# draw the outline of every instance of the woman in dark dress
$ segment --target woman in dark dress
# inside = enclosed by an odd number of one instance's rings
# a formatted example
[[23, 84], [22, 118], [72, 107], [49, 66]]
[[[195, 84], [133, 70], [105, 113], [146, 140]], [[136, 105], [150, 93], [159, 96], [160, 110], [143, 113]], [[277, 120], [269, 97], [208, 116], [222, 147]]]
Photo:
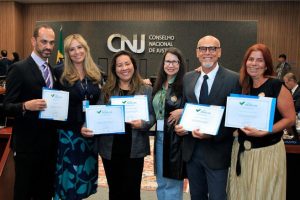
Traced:
[[183, 102], [182, 87], [183, 77], [185, 73], [185, 65], [181, 50], [172, 47], [167, 49], [163, 56], [163, 57], [155, 83], [153, 91], [153, 105], [156, 116], [157, 124], [155, 142], [155, 161], [156, 177], [158, 186], [156, 190], [158, 200], [181, 200], [183, 197], [183, 180], [185, 176], [185, 166], [182, 159], [182, 137], [178, 136], [174, 131], [174, 127], [177, 123], [182, 113]]
[[[125, 134], [114, 134], [99, 135], [95, 136], [96, 142], [96, 149], [99, 153], [102, 159], [109, 188], [109, 200], [119, 200], [123, 199], [138, 200], [140, 199], [140, 190], [144, 161], [144, 157], [150, 154], [150, 150], [149, 135], [148, 131], [154, 123], [154, 117], [152, 105], [152, 87], [144, 84], [138, 72], [136, 62], [131, 53], [126, 51], [120, 51], [114, 55], [108, 76], [108, 79], [103, 88], [102, 93], [101, 104], [110, 104], [110, 96], [116, 96], [139, 95], [146, 95], [148, 99], [149, 121], [145, 121], [140, 119], [125, 123]], [[93, 135], [92, 131], [83, 127], [82, 130], [82, 134], [89, 136]]]
[[100, 90], [101, 74], [99, 69], [91, 58], [89, 46], [82, 36], [78, 34], [72, 34], [64, 39], [64, 47], [65, 57], [64, 64], [55, 68], [55, 74], [59, 82], [57, 89], [67, 91], [69, 92], [69, 104], [68, 117], [67, 121], [61, 124], [58, 130], [59, 136], [58, 155], [56, 175], [56, 194], [55, 199], [59, 199], [76, 200], [86, 198], [90, 195], [96, 193], [98, 176], [98, 155], [93, 151], [94, 139], [92, 138], [83, 137], [80, 132], [81, 128], [85, 121], [84, 105], [90, 104], [91, 105], [96, 104], [100, 95]]

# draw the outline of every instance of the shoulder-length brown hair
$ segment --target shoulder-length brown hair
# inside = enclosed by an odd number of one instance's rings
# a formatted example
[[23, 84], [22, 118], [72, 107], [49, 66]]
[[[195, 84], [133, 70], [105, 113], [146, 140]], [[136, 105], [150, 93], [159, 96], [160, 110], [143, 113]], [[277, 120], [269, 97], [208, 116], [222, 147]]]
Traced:
[[130, 52], [123, 50], [122, 51], [115, 53], [112, 59], [110, 69], [109, 67], [107, 81], [104, 86], [103, 88], [104, 100], [105, 103], [108, 103], [111, 96], [120, 90], [119, 85], [119, 78], [116, 73], [116, 62], [118, 57], [124, 55], [128, 56], [130, 59], [132, 63], [134, 68], [134, 72], [132, 77], [130, 81], [130, 89], [128, 94], [134, 94], [137, 90], [138, 92], [143, 84], [143, 82], [137, 68], [136, 60]]
[[264, 72], [264, 77], [267, 77], [274, 76], [274, 72], [273, 65], [272, 57], [269, 49], [266, 45], [262, 44], [254, 44], [253, 46], [249, 47], [245, 54], [243, 59], [242, 64], [240, 71], [240, 80], [239, 80], [242, 87], [242, 93], [245, 94], [249, 94], [251, 86], [252, 86], [252, 80], [248, 73], [247, 72], [246, 64], [248, 59], [250, 55], [253, 51], [259, 51], [262, 53], [265, 63], [266, 70]]
[[164, 69], [164, 64], [165, 58], [168, 53], [175, 55], [178, 58], [179, 62], [179, 70], [176, 75], [176, 77], [173, 84], [172, 85], [174, 93], [175, 91], [176, 96], [182, 96], [182, 92], [183, 86], [182, 87], [183, 77], [186, 71], [185, 62], [183, 58], [183, 56], [181, 52], [178, 48], [172, 47], [170, 48], [168, 48], [164, 54], [162, 59], [155, 83], [154, 87], [153, 88], [153, 95], [154, 95], [161, 89], [163, 84], [167, 81], [167, 75]]

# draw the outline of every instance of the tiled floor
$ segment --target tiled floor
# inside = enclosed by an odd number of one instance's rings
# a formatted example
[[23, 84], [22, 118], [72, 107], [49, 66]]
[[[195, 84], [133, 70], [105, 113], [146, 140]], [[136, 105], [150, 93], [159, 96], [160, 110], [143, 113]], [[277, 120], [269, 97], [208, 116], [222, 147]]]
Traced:
[[[153, 157], [154, 137], [152, 136], [150, 137], [151, 155], [145, 157], [143, 174], [142, 176], [142, 180], [141, 189], [144, 190], [153, 191], [155, 190], [157, 186], [156, 182], [156, 178], [154, 174], [153, 163]], [[99, 159], [99, 186], [102, 187], [107, 187], [107, 184], [102, 162], [100, 157]], [[184, 191], [187, 192], [188, 192], [187, 181], [187, 179], [185, 182], [185, 186]]]

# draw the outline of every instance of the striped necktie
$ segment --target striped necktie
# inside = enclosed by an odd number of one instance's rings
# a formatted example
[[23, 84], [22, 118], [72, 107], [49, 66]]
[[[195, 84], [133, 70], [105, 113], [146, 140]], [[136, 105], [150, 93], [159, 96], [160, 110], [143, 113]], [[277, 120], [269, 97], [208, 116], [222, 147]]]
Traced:
[[51, 76], [49, 67], [47, 63], [45, 62], [43, 65], [43, 75], [45, 80], [46, 86], [47, 88], [51, 88]]

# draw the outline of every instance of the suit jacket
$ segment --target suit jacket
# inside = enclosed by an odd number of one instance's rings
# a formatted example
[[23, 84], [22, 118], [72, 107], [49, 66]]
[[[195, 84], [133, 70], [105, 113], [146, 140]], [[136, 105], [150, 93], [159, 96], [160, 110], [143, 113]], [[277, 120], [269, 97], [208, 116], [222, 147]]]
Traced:
[[9, 66], [11, 63], [11, 61], [6, 58], [2, 58], [1, 60], [0, 58], [0, 76], [5, 76], [7, 75], [7, 71], [9, 67]]
[[296, 113], [300, 112], [300, 87], [299, 85], [295, 91], [294, 90], [293, 97], [295, 108]]
[[52, 126], [54, 122], [47, 120], [39, 119], [39, 111], [26, 111], [24, 114], [22, 107], [22, 103], [29, 100], [42, 98], [42, 88], [46, 86], [42, 73], [30, 55], [27, 59], [13, 64], [8, 73], [7, 79], [6, 92], [4, 100], [4, 107], [6, 115], [14, 117], [14, 122], [12, 132], [12, 143], [11, 145], [14, 151], [19, 152], [47, 152], [56, 149], [57, 137], [55, 126]]
[[[204, 159], [208, 167], [212, 169], [223, 169], [228, 168], [230, 164], [232, 143], [233, 143], [233, 133], [234, 129], [225, 127], [224, 126], [225, 113], [224, 114], [220, 126], [219, 130], [217, 135], [212, 138], [200, 140], [193, 137], [190, 133], [184, 137], [183, 141], [183, 158], [186, 162], [190, 160], [192, 156], [198, 156], [193, 154], [194, 149], [196, 142], [201, 144], [198, 145], [204, 155]], [[209, 94], [208, 101], [210, 105], [226, 106], [227, 97], [232, 93], [240, 93], [241, 89], [239, 83], [239, 78], [238, 74], [234, 72], [220, 66], [215, 77], [211, 90]], [[183, 94], [185, 102], [194, 103], [198, 103], [197, 97], [195, 96], [194, 89], [200, 75], [201, 74], [195, 71], [192, 71], [187, 73], [184, 77], [183, 84]]]
[[277, 66], [276, 69], [278, 78], [281, 80], [283, 80], [283, 78], [287, 73], [291, 71], [291, 65], [286, 62], [285, 62], [282, 68], [282, 64], [280, 62]]

